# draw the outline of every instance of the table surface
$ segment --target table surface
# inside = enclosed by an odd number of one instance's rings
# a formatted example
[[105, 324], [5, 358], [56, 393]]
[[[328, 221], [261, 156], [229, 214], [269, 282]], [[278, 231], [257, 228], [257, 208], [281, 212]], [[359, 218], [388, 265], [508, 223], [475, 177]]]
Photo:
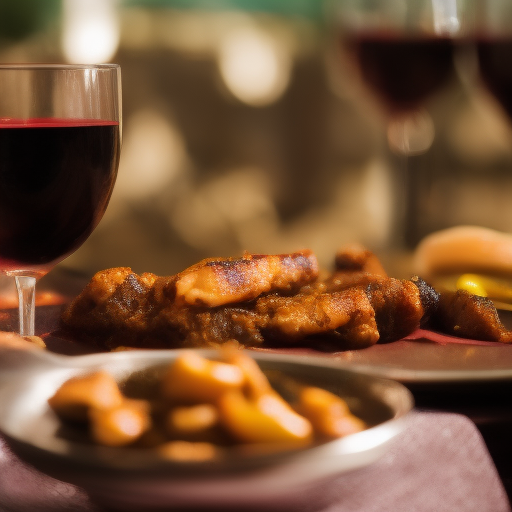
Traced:
[[457, 413], [465, 417], [476, 426], [494, 463], [510, 502], [512, 503], [512, 438], [510, 434], [512, 430], [512, 405], [510, 399], [512, 391], [512, 382], [497, 382], [495, 383], [469, 383], [458, 386], [420, 386], [410, 385], [409, 387], [414, 396], [417, 410], [431, 411], [436, 413], [445, 412]]

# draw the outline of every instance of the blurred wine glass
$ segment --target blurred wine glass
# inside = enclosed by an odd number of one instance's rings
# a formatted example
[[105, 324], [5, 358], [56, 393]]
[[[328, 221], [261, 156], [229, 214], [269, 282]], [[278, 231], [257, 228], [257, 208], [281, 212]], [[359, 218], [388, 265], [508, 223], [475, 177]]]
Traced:
[[24, 336], [34, 336], [35, 294], [36, 279], [44, 275], [57, 263], [76, 250], [89, 236], [103, 216], [111, 195], [117, 174], [120, 148], [121, 92], [120, 68], [116, 65], [0, 64], [0, 272], [15, 277], [19, 299], [19, 333]]
[[480, 76], [487, 89], [497, 101], [510, 120], [512, 120], [512, 0], [487, 0], [476, 2], [475, 28], [474, 32], [478, 57]]
[[360, 79], [360, 83], [377, 99], [387, 121], [387, 139], [390, 150], [399, 155], [401, 162], [398, 166], [395, 183], [396, 203], [394, 243], [398, 245], [414, 246], [419, 236], [417, 204], [421, 186], [414, 174], [410, 157], [423, 154], [431, 147], [435, 137], [435, 128], [433, 120], [426, 107], [427, 102], [447, 85], [455, 75], [454, 54], [465, 29], [466, 3], [462, 0], [335, 0], [333, 13], [338, 48]]
[[433, 122], [423, 104], [446, 84], [453, 74], [453, 58], [456, 38], [461, 32], [461, 8], [458, 0], [339, 0], [336, 6], [336, 15], [342, 48], [356, 67], [362, 81], [380, 101], [388, 117], [388, 138], [391, 148], [406, 155], [422, 153], [431, 146], [434, 135]]

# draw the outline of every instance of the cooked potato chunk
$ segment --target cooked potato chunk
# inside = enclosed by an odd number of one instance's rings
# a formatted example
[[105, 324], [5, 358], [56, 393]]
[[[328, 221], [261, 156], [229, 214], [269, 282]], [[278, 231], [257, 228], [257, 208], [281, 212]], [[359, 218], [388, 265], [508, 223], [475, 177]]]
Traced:
[[311, 424], [308, 420], [298, 414], [278, 395], [274, 393], [265, 394], [255, 400], [249, 400], [239, 391], [233, 391], [222, 396], [219, 401], [219, 407], [221, 415], [221, 420], [228, 430], [238, 441], [252, 443], [306, 441], [311, 439], [313, 432]]
[[215, 458], [217, 454], [217, 449], [213, 444], [205, 442], [172, 441], [171, 441], [158, 447], [158, 453], [163, 457], [171, 460], [182, 461], [200, 461], [209, 460]]
[[177, 401], [203, 403], [216, 402], [227, 390], [240, 389], [244, 382], [244, 376], [242, 370], [237, 366], [221, 362], [207, 360], [191, 351], [187, 351], [172, 364], [163, 379], [162, 388], [164, 396]]
[[351, 413], [345, 400], [334, 394], [326, 390], [316, 387], [304, 387], [299, 394], [299, 401], [296, 409], [311, 422], [314, 428], [319, 434], [330, 437], [342, 437], [346, 435], [361, 431], [365, 428], [364, 422]]
[[245, 382], [244, 387], [247, 393], [251, 398], [255, 399], [272, 391], [272, 386], [265, 375], [260, 368], [256, 361], [250, 357], [243, 351], [235, 349], [231, 349], [228, 347], [223, 351], [227, 361], [232, 364], [240, 368], [243, 373]]
[[188, 407], [176, 407], [171, 410], [167, 417], [167, 425], [168, 431], [172, 434], [183, 435], [187, 436], [205, 432], [210, 429], [218, 423], [219, 417], [217, 408], [210, 404], [202, 404]]
[[59, 416], [65, 419], [84, 422], [87, 421], [89, 409], [93, 408], [100, 409], [107, 409], [122, 405], [124, 398], [114, 378], [106, 372], [102, 371], [98, 371], [86, 375], [73, 378], [65, 382], [49, 400], [49, 404]]
[[90, 427], [93, 440], [100, 444], [110, 446], [124, 446], [132, 443], [136, 440], [140, 438], [142, 434], [148, 430], [151, 424], [151, 420], [149, 414], [149, 406], [148, 402], [140, 400], [131, 400], [125, 399], [121, 404], [107, 409], [101, 408], [91, 408], [89, 411]]

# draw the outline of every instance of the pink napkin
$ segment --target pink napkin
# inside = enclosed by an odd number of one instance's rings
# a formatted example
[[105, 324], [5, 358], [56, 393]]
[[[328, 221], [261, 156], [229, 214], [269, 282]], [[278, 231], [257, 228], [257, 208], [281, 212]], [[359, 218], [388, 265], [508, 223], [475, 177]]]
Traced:
[[[337, 476], [275, 503], [271, 510], [309, 512], [511, 512], [508, 498], [486, 447], [475, 425], [465, 416], [449, 413], [412, 412], [409, 417], [406, 430], [395, 440], [387, 453], [371, 466]], [[12, 453], [4, 442], [0, 440], [0, 512], [103, 512], [102, 508], [92, 503], [82, 490], [44, 475], [23, 463]], [[244, 507], [245, 512], [251, 507]]]
[[478, 340], [458, 337], [429, 330], [418, 329], [403, 338], [405, 340], [429, 340], [443, 345], [451, 343], [470, 345], [487, 346], [496, 346], [500, 347], [504, 345], [502, 342], [497, 342]]

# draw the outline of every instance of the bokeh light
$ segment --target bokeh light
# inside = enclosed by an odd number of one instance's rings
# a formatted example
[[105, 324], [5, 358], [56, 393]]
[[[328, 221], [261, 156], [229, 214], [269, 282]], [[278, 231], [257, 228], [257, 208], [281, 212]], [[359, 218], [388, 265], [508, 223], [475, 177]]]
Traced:
[[227, 88], [236, 98], [250, 105], [261, 106], [270, 104], [277, 100], [285, 91], [290, 79], [291, 57], [283, 41], [256, 27], [246, 26], [247, 27], [236, 28], [226, 33], [220, 42], [218, 50], [218, 63], [221, 75]]
[[116, 0], [63, 0], [63, 9], [62, 50], [67, 61], [73, 63], [102, 63], [110, 61], [116, 52], [119, 44], [120, 36], [120, 26]]

